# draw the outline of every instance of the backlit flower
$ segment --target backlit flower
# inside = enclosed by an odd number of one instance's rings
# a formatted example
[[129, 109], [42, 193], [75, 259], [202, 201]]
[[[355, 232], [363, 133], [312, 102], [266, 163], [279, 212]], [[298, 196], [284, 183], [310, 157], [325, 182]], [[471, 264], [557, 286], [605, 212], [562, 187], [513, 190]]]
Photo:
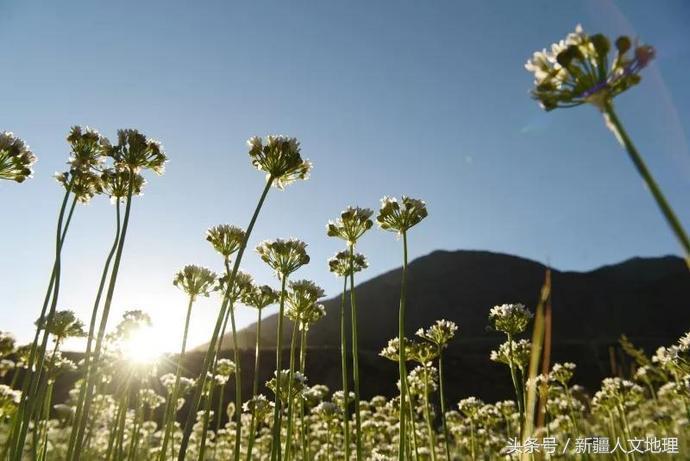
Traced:
[[187, 293], [192, 299], [196, 299], [199, 295], [208, 296], [214, 288], [214, 283], [216, 280], [216, 276], [213, 272], [206, 268], [193, 265], [187, 265], [179, 272], [174, 276], [173, 284]]
[[226, 258], [228, 258], [240, 248], [245, 238], [246, 234], [244, 230], [236, 226], [224, 224], [210, 227], [206, 233], [206, 240], [210, 242], [216, 251]]
[[109, 154], [113, 159], [116, 168], [138, 172], [144, 169], [148, 169], [159, 175], [163, 173], [167, 158], [159, 142], [152, 139], [148, 138], [137, 130], [133, 129], [122, 129], [118, 131], [118, 144], [109, 149]]
[[525, 66], [527, 70], [533, 73], [535, 78], [532, 93], [533, 98], [539, 101], [543, 109], [550, 110], [560, 107], [573, 107], [587, 102], [599, 107], [627, 89], [639, 83], [640, 79], [639, 73], [654, 58], [655, 52], [654, 47], [643, 45], [633, 47], [629, 37], [621, 36], [615, 41], [616, 53], [612, 60], [609, 57], [611, 46], [608, 38], [601, 34], [589, 36], [585, 33], [579, 24], [575, 31], [559, 42], [552, 45], [550, 50], [545, 49], [540, 52], [535, 52]]
[[459, 327], [454, 322], [446, 320], [437, 320], [435, 324], [425, 330], [421, 328], [417, 330], [416, 335], [430, 342], [439, 347], [446, 347], [447, 345], [453, 338]]
[[327, 225], [327, 235], [331, 237], [337, 237], [343, 239], [350, 245], [354, 245], [363, 234], [373, 226], [373, 222], [371, 218], [373, 211], [369, 209], [356, 207], [349, 207], [343, 211], [338, 219], [334, 221], [330, 221]]
[[[351, 266], [350, 253], [347, 249], [339, 252], [334, 256], [328, 260], [329, 270], [339, 276], [349, 276]], [[359, 253], [354, 253], [352, 261], [352, 267], [354, 274], [368, 267], [368, 262], [363, 254]]]
[[129, 192], [130, 178], [132, 178], [132, 196], [140, 195], [146, 182], [142, 175], [138, 173], [131, 174], [127, 171], [109, 168], [104, 170], [101, 176], [101, 185], [104, 192], [113, 199], [121, 199], [127, 197]]
[[311, 162], [301, 159], [300, 145], [296, 138], [272, 135], [267, 137], [265, 142], [259, 137], [255, 136], [248, 140], [249, 154], [252, 164], [261, 171], [266, 172], [268, 178], [272, 179], [275, 186], [282, 189], [287, 185], [299, 179], [307, 179], [311, 168]]
[[271, 241], [265, 241], [258, 245], [256, 250], [262, 260], [268, 264], [276, 273], [279, 277], [283, 278], [288, 276], [304, 265], [308, 263], [310, 259], [306, 252], [306, 243], [296, 239], [278, 239]]
[[[66, 338], [71, 337], [82, 337], [86, 336], [83, 322], [78, 319], [73, 311], [70, 310], [56, 311], [53, 316], [52, 321], [48, 329], [48, 333], [52, 335], [57, 341], [61, 341]], [[36, 325], [41, 329], [46, 329], [47, 316], [36, 321]]]
[[243, 303], [248, 306], [260, 310], [278, 301], [279, 295], [274, 289], [267, 285], [262, 285], [260, 286], [254, 285], [246, 291], [242, 299]]
[[0, 133], [0, 179], [11, 180], [20, 183], [32, 175], [32, 167], [36, 160], [36, 156], [31, 151], [28, 146], [19, 138], [12, 133], [7, 131]]
[[74, 126], [67, 137], [67, 141], [70, 145], [71, 149], [70, 157], [68, 162], [72, 170], [85, 171], [93, 170], [100, 171], [102, 165], [105, 159], [107, 153], [111, 146], [107, 138], [103, 136], [96, 130], [86, 127]]
[[[400, 355], [400, 341], [398, 337], [396, 337], [388, 341], [387, 345], [381, 351], [379, 355], [392, 361], [399, 361]], [[414, 343], [410, 340], [408, 338], [404, 338], [405, 349], [406, 355], [406, 360], [411, 360], [409, 352], [412, 347], [413, 347]]]
[[229, 275], [227, 274], [218, 278], [218, 290], [223, 293], [226, 298], [234, 302], [235, 302], [241, 299], [252, 289], [253, 279], [251, 275], [238, 269], [233, 281], [232, 286], [228, 287], [228, 283]]
[[529, 321], [533, 316], [531, 312], [527, 310], [523, 304], [505, 304], [496, 306], [490, 310], [489, 317], [495, 330], [503, 332], [510, 336], [518, 334], [525, 330]]
[[384, 197], [381, 201], [381, 207], [377, 219], [379, 226], [384, 230], [396, 232], [402, 234], [421, 221], [428, 215], [425, 202], [404, 196], [403, 195], [399, 203], [396, 198], [388, 197]]

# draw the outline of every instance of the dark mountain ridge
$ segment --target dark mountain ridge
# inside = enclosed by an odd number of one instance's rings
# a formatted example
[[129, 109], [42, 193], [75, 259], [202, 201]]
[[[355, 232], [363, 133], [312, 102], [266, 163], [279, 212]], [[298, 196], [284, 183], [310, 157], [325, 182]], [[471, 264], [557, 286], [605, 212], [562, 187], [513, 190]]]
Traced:
[[[650, 258], [635, 258], [586, 272], [552, 270], [553, 342], [553, 361], [575, 361], [578, 365], [576, 381], [591, 388], [597, 387], [600, 379], [611, 374], [612, 350], [621, 334], [626, 334], [633, 342], [651, 352], [658, 346], [672, 343], [690, 328], [690, 275], [682, 259], [672, 256]], [[451, 397], [473, 394], [489, 399], [510, 396], [510, 388], [503, 367], [489, 361], [488, 354], [503, 340], [501, 335], [487, 329], [489, 308], [497, 304], [521, 302], [534, 310], [547, 267], [531, 260], [499, 253], [460, 250], [456, 251], [436, 251], [412, 261], [408, 267], [408, 299], [407, 336], [412, 336], [416, 330], [444, 318], [456, 322], [460, 328], [455, 340], [448, 349], [448, 379]], [[401, 269], [397, 268], [359, 284], [357, 290], [362, 376], [368, 376], [362, 390], [364, 395], [395, 392], [396, 365], [376, 355], [390, 338], [396, 337]], [[311, 383], [324, 383], [335, 389], [339, 388], [339, 318], [340, 296], [323, 301], [328, 314], [310, 330], [307, 375]], [[273, 314], [262, 321], [262, 348], [275, 348], [277, 316]], [[243, 349], [253, 349], [257, 325], [253, 324], [238, 332], [239, 343]], [[270, 353], [263, 361], [261, 374], [269, 377], [273, 364]], [[626, 360], [620, 351], [613, 350], [613, 360], [618, 366]], [[289, 320], [285, 326], [285, 338], [289, 338], [291, 327]], [[223, 343], [229, 346], [233, 342], [228, 334]]]

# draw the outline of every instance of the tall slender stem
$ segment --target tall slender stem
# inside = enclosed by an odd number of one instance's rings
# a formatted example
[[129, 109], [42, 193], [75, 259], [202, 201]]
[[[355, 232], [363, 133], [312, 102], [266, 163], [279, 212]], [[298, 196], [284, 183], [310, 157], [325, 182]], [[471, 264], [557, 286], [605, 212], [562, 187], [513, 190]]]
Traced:
[[[20, 461], [25, 443], [30, 418], [35, 410], [36, 401], [35, 394], [42, 374], [47, 342], [47, 331], [52, 325], [59, 290], [61, 269], [61, 252], [67, 231], [77, 200], [76, 194], [73, 199], [67, 220], [63, 228], [63, 222], [66, 208], [74, 179], [73, 175], [65, 192], [59, 213], [56, 233], [55, 258], [51, 278], [39, 319], [39, 325], [44, 324], [44, 332], [41, 348], [38, 347], [38, 341], [41, 329], [37, 327], [27, 366], [27, 373], [23, 380], [21, 401], [17, 413], [17, 417], [12, 426], [12, 432], [9, 442], [13, 449], [10, 457], [16, 461]], [[45, 315], [51, 293], [52, 298], [47, 318]], [[34, 363], [38, 358], [38, 366]]]
[[[93, 360], [93, 366], [97, 367], [100, 360], [106, 327], [115, 289], [130, 217], [134, 180], [134, 171], [129, 169], [129, 182], [124, 217], [121, 232], [116, 252], [100, 323], [98, 334], [95, 346]], [[72, 455], [74, 460], [79, 460], [82, 452], [79, 448], [82, 444], [86, 423], [88, 419], [89, 412], [96, 379], [96, 373], [92, 373], [87, 382], [85, 403], [81, 421], [77, 432], [75, 449]]]
[[445, 448], [447, 461], [451, 461], [450, 452], [450, 447], [449, 434], [446, 419], [446, 411], [444, 387], [443, 356], [443, 350], [439, 345], [438, 350], [439, 379], [439, 395], [441, 411], [441, 418], [444, 435]]
[[344, 280], [343, 292], [341, 297], [340, 316], [341, 355], [342, 382], [344, 401], [343, 418], [344, 422], [343, 426], [344, 438], [344, 451], [346, 460], [350, 460], [350, 436], [348, 408], [349, 406], [349, 393], [348, 384], [349, 378], [347, 360], [347, 341], [345, 316], [346, 298], [348, 279], [345, 275]]
[[[245, 236], [236, 257], [231, 276], [228, 280], [228, 290], [231, 289], [241, 261], [254, 226], [274, 179], [273, 177], [269, 177], [267, 181], [246, 231]], [[201, 384], [205, 383], [206, 376], [211, 366], [214, 363], [215, 347], [228, 303], [224, 302], [219, 313], [204, 360], [200, 374], [197, 381]], [[189, 440], [195, 420], [195, 415], [201, 399], [201, 387], [197, 386], [194, 393], [183, 431], [183, 435], [178, 454], [178, 461], [184, 461]]]
[[170, 404], [168, 408], [168, 412], [165, 416], [164, 421], [166, 425], [163, 441], [161, 447], [161, 461], [165, 460], [167, 451], [166, 451], [168, 443], [171, 437], [177, 410], [177, 403], [179, 395], [179, 389], [181, 377], [182, 365], [185, 356], [187, 339], [194, 297], [190, 295], [187, 309], [181, 351], [177, 363], [175, 379]]
[[360, 410], [359, 360], [358, 343], [358, 331], [357, 327], [358, 323], [354, 279], [354, 245], [349, 245], [349, 264], [350, 292], [351, 314], [352, 346], [352, 351], [353, 373], [355, 401], [354, 410], [355, 416], [356, 438], [356, 460], [362, 461], [361, 421]]
[[431, 456], [431, 461], [436, 461], [436, 447], [435, 432], [433, 428], [431, 418], [430, 412], [429, 391], [430, 393], [429, 384], [429, 370], [425, 365], [424, 370], [424, 413], [429, 439], [429, 448]]
[[242, 388], [241, 379], [241, 365], [239, 349], [237, 337], [237, 332], [234, 311], [234, 306], [230, 306], [230, 316], [233, 340], [233, 344], [235, 363], [235, 410], [236, 420], [235, 437], [234, 460], [239, 461], [240, 457], [241, 437], [242, 396], [241, 395]]
[[84, 359], [85, 380], [81, 383], [77, 407], [74, 420], [72, 426], [68, 448], [67, 459], [70, 459], [75, 448], [77, 431], [82, 418], [86, 395], [86, 384], [91, 374], [97, 372], [92, 368], [91, 352], [98, 314], [98, 309], [107, 278], [111, 262], [117, 248], [120, 237], [121, 224], [120, 211], [120, 198], [118, 197], [115, 204], [116, 214], [116, 231], [114, 240], [105, 262], [102, 273], [92, 311], [89, 328], [87, 343]]
[[514, 386], [520, 419], [520, 439], [522, 442], [522, 436], [524, 431], [525, 419], [524, 399], [522, 393], [522, 387], [519, 381], [513, 358], [513, 354], [514, 352], [512, 335], [507, 335], [509, 350], [508, 358], [511, 377]]
[[407, 380], [405, 346], [405, 319], [406, 297], [406, 284], [408, 259], [407, 238], [407, 233], [403, 230], [403, 261], [401, 287], [399, 314], [399, 366], [399, 376], [401, 385], [400, 394], [400, 413], [399, 430], [400, 438], [399, 442], [398, 459], [402, 461], [405, 457], [406, 434], [405, 415], [407, 387]]
[[[300, 428], [302, 447], [302, 459], [307, 461], [310, 459], [309, 446], [307, 440], [308, 425], [305, 422], [305, 400], [300, 398]], [[300, 371], [304, 377], [306, 375], [306, 364], [307, 342], [307, 328], [303, 328], [301, 332], [300, 345]]]
[[281, 378], [282, 336], [286, 287], [286, 278], [283, 274], [281, 277], [281, 288], [277, 332], [276, 359], [276, 377], [275, 396], [273, 422], [271, 450], [271, 461], [275, 461], [280, 458], [281, 444], [280, 440], [281, 426], [281, 410], [280, 389]]
[[[258, 393], [259, 378], [260, 356], [261, 327], [262, 315], [262, 309], [258, 309], [255, 352], [254, 376], [253, 383], [253, 399], [257, 397]], [[249, 439], [248, 444], [246, 461], [251, 461], [256, 429], [256, 412], [254, 408], [252, 410]]]
[[684, 252], [686, 264], [690, 270], [690, 238], [652, 175], [642, 157], [632, 142], [615, 112], [612, 102], [607, 102], [602, 106], [602, 111], [609, 127], [614, 133], [623, 145], [641, 177], [642, 177], [656, 202], [665, 219], [678, 240]]
[[293, 409], [294, 408], [293, 389], [293, 385], [295, 365], [295, 352], [298, 328], [299, 323], [296, 319], [293, 324], [291, 339], [289, 364], [288, 385], [287, 400], [288, 398], [287, 417], [287, 433], [284, 452], [286, 461], [290, 461], [292, 455]]

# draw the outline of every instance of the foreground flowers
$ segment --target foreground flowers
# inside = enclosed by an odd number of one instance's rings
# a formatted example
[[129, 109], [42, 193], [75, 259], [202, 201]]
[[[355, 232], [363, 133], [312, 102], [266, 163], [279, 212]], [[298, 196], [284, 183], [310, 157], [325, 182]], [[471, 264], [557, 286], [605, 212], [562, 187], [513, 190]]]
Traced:
[[[407, 269], [408, 259], [407, 236], [408, 230], [423, 220], [428, 215], [426, 205], [423, 201], [403, 196], [400, 203], [395, 198], [385, 197], [381, 200], [381, 208], [376, 219], [380, 227], [384, 230], [395, 232], [403, 237], [403, 260], [399, 315], [399, 338], [405, 338], [405, 324]], [[403, 460], [405, 456], [406, 431], [405, 414], [407, 387], [406, 379], [407, 379], [405, 347], [400, 347], [399, 352], [400, 402], [399, 438], [398, 459]]]
[[655, 55], [655, 49], [648, 45], [633, 45], [630, 37], [622, 36], [615, 40], [616, 53], [612, 60], [608, 57], [612, 47], [608, 38], [601, 34], [587, 35], [578, 24], [574, 33], [569, 34], [566, 39], [552, 45], [550, 49], [535, 53], [525, 66], [535, 77], [532, 95], [545, 110], [573, 107], [587, 103], [591, 104], [602, 112], [607, 126], [626, 150], [684, 251], [687, 265], [690, 270], [690, 238], [625, 130], [614, 109], [613, 99], [641, 81], [640, 72], [651, 62]]

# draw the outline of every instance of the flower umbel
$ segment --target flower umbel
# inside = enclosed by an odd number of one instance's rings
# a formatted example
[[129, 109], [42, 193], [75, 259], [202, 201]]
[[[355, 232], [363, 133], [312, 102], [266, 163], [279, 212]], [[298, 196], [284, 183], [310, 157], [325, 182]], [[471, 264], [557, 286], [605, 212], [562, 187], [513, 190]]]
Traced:
[[352, 207], [348, 207], [336, 221], [330, 221], [327, 225], [327, 235], [331, 237], [337, 237], [343, 239], [350, 245], [354, 245], [363, 234], [373, 226], [373, 222], [371, 218], [373, 211], [366, 208]]
[[283, 136], [269, 135], [264, 142], [260, 137], [254, 136], [248, 140], [249, 154], [252, 164], [261, 171], [266, 172], [268, 178], [273, 180], [276, 187], [282, 189], [287, 185], [299, 179], [307, 179], [311, 168], [311, 162], [301, 159], [300, 145], [296, 138]]
[[[329, 270], [338, 276], [350, 276], [350, 251], [344, 250], [339, 252], [334, 256], [328, 260]], [[355, 253], [352, 258], [352, 268], [355, 274], [368, 267], [368, 263], [365, 256], [360, 253]]]
[[248, 306], [260, 310], [278, 301], [279, 294], [268, 285], [256, 286], [258, 285], [252, 285], [252, 287], [246, 291], [242, 299], [243, 303]]
[[265, 241], [258, 245], [256, 250], [260, 257], [265, 262], [276, 272], [279, 277], [286, 277], [297, 270], [303, 265], [309, 263], [310, 259], [306, 252], [306, 243], [296, 239], [278, 239], [271, 241]]
[[641, 79], [639, 73], [654, 58], [655, 50], [652, 46], [642, 45], [633, 47], [629, 37], [621, 36], [615, 41], [616, 53], [613, 59], [608, 59], [611, 48], [609, 39], [601, 34], [589, 36], [585, 33], [579, 24], [575, 31], [559, 42], [552, 45], [550, 50], [545, 49], [540, 52], [535, 52], [525, 66], [528, 71], [533, 72], [535, 77], [532, 95], [546, 111], [561, 107], [572, 107], [587, 103], [591, 103], [600, 108], [606, 102], [638, 83]]
[[522, 333], [526, 328], [529, 321], [533, 315], [523, 304], [502, 304], [504, 305], [495, 306], [490, 310], [489, 317], [495, 330], [500, 331], [510, 336]]
[[417, 330], [416, 335], [430, 342], [438, 347], [445, 348], [450, 341], [454, 336], [458, 329], [458, 326], [454, 322], [446, 320], [437, 320], [436, 323], [425, 330], [421, 328]]
[[36, 157], [22, 140], [10, 132], [2, 132], [0, 135], [0, 179], [11, 180], [20, 183], [32, 175], [32, 167], [36, 160]]
[[381, 201], [381, 207], [377, 219], [379, 226], [384, 230], [396, 232], [402, 234], [421, 221], [428, 215], [425, 202], [402, 195], [401, 201], [399, 203], [396, 198], [388, 197], [384, 197]]
[[192, 299], [196, 299], [199, 295], [208, 296], [213, 289], [217, 277], [213, 272], [206, 268], [193, 265], [187, 265], [179, 272], [174, 276], [173, 284], [187, 293]]
[[226, 258], [228, 258], [239, 249], [245, 238], [246, 234], [244, 230], [236, 226], [235, 226], [225, 224], [214, 226], [207, 230], [206, 236], [206, 240], [211, 243], [216, 251]]
[[144, 169], [149, 169], [159, 175], [163, 173], [167, 158], [159, 142], [149, 138], [135, 129], [122, 129], [118, 131], [118, 144], [109, 149], [109, 155], [114, 159], [115, 167], [119, 169], [128, 170], [138, 172]]

